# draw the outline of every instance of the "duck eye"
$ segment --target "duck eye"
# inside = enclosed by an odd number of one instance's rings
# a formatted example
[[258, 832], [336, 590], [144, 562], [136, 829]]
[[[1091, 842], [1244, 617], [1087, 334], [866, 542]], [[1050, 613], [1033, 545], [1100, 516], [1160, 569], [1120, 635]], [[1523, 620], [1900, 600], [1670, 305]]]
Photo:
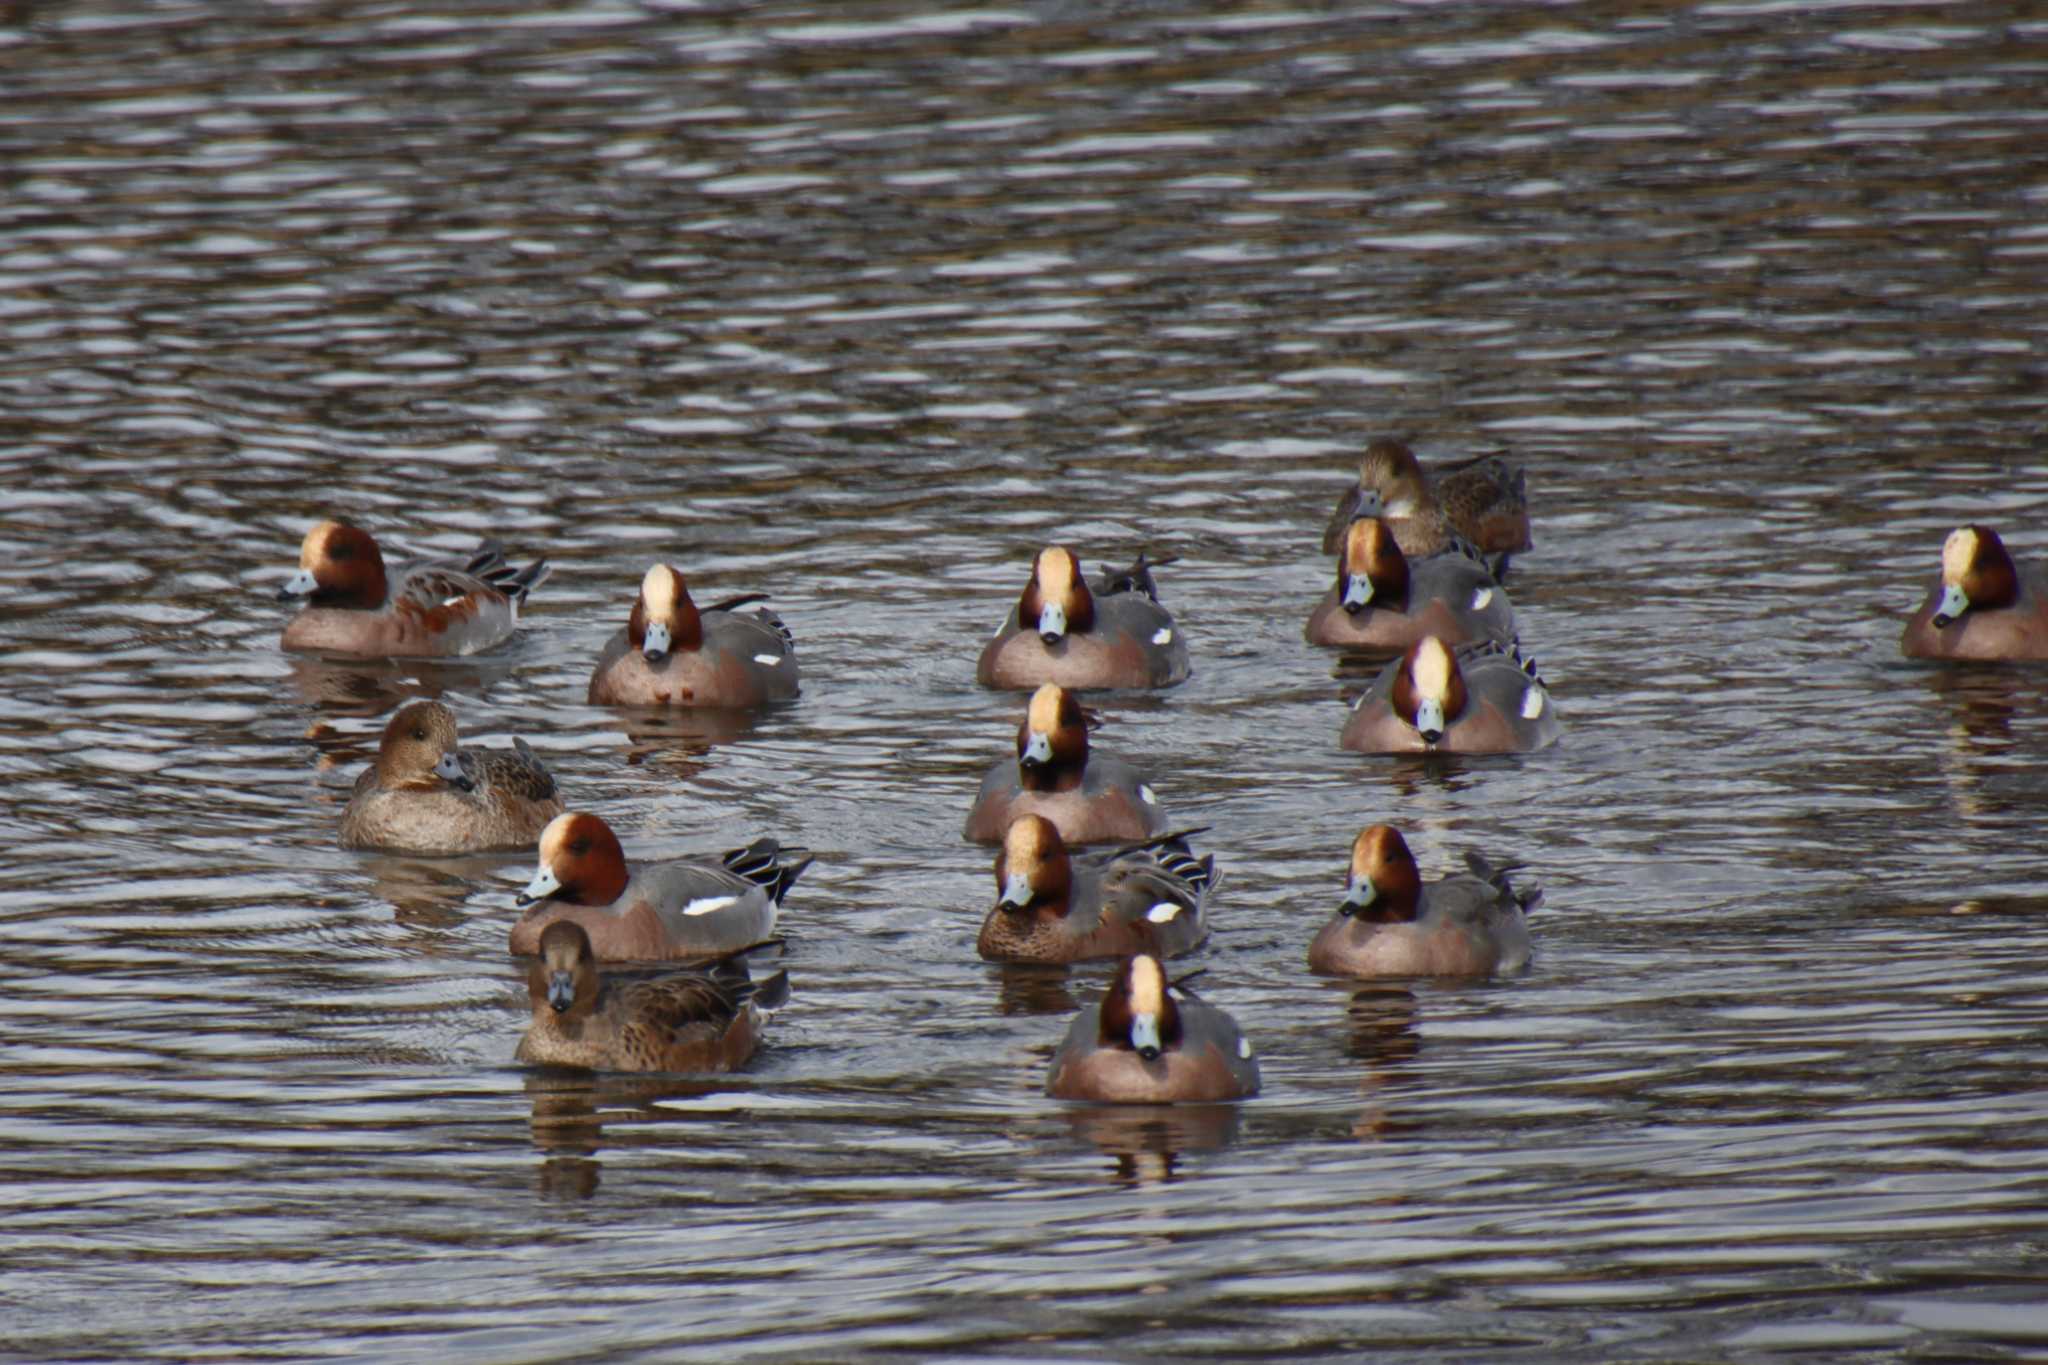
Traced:
[[590, 849], [590, 845], [587, 839], [577, 839], [568, 846], [571, 853], [579, 856], [586, 855]]
[[423, 742], [428, 738], [424, 729], [416, 727], [412, 732], [412, 739]]

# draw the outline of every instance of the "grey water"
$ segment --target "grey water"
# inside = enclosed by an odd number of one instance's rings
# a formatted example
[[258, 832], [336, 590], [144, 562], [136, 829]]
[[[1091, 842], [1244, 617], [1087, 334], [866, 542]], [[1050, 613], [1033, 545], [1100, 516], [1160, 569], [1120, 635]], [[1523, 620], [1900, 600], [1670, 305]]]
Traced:
[[[2048, 1349], [2047, 669], [1909, 666], [1895, 644], [1954, 524], [1983, 520], [2038, 559], [2048, 498], [2048, 19], [1993, 4], [1065, 5], [79, 3], [9, 7], [0, 29], [0, 1341], [41, 1359], [600, 1356], [1496, 1359], [2035, 1358]], [[1261, 1047], [1266, 1093], [1234, 1109], [1090, 1110], [1039, 1093], [1051, 1048], [1108, 970], [1004, 971], [974, 957], [992, 859], [958, 837], [980, 772], [1005, 752], [1022, 700], [973, 686], [974, 656], [1050, 540], [1100, 563], [1151, 548], [1195, 665], [1171, 692], [1102, 696], [1097, 745], [1133, 759], [1224, 870], [1202, 986]], [[505, 939], [531, 856], [428, 860], [340, 851], [337, 816], [391, 708], [416, 695], [447, 699], [473, 743], [523, 736], [639, 859], [708, 854], [770, 833], [817, 855], [785, 910], [793, 997], [745, 1074], [697, 1081], [526, 1071], [510, 1062], [528, 1007]], [[1300, 638], [1329, 574], [1318, 535], [1366, 439], [1403, 434], [1431, 461], [1502, 449], [1527, 469], [1537, 543], [1508, 584], [1567, 731], [1537, 756], [1421, 763], [1340, 752], [1335, 738], [1360, 677]], [[308, 524], [348, 514], [392, 546], [453, 553], [487, 534], [556, 565], [512, 644], [470, 661], [345, 665], [282, 654], [274, 599]], [[1524, 861], [1546, 888], [1531, 972], [1503, 982], [1325, 983], [1303, 966], [1360, 825], [1401, 826], [1431, 876], [1469, 848]], [[658, 557], [710, 595], [767, 590], [799, 640], [804, 696], [749, 723], [626, 715], [582, 703], [591, 661]]]

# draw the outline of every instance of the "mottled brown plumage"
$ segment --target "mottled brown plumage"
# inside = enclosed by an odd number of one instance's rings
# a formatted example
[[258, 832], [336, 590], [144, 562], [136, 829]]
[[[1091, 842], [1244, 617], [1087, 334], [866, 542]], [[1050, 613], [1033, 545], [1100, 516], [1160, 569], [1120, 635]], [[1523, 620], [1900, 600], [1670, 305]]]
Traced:
[[461, 748], [453, 711], [437, 701], [415, 701], [397, 711], [385, 727], [375, 762], [358, 777], [340, 827], [341, 846], [435, 855], [533, 847], [542, 829], [563, 810], [552, 776], [522, 740], [515, 740], [515, 753]]

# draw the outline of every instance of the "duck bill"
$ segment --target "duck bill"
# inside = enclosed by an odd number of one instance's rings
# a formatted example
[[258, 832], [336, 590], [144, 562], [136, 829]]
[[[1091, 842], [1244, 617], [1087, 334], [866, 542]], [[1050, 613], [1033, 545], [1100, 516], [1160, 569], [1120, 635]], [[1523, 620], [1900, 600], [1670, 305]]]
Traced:
[[1067, 633], [1067, 616], [1064, 606], [1058, 603], [1048, 603], [1041, 608], [1037, 624], [1037, 630], [1042, 642], [1048, 646], [1057, 644]]
[[1032, 731], [1027, 736], [1026, 744], [1019, 756], [1020, 765], [1027, 769], [1036, 770], [1047, 766], [1052, 762], [1053, 754], [1050, 737], [1042, 732]]
[[664, 661], [672, 648], [672, 635], [668, 625], [661, 623], [650, 623], [644, 630], [642, 652], [649, 663], [658, 664]]
[[557, 1014], [565, 1014], [572, 1008], [575, 998], [575, 984], [572, 972], [565, 970], [551, 973], [548, 981], [547, 998], [550, 1006]]
[[525, 907], [554, 895], [560, 891], [561, 885], [551, 868], [543, 865], [515, 899], [515, 906]]
[[1005, 880], [997, 905], [999, 909], [1019, 913], [1029, 910], [1034, 896], [1033, 890], [1027, 878], [1017, 873], [1012, 873]]
[[1340, 603], [1348, 613], [1355, 614], [1363, 610], [1371, 603], [1373, 592], [1371, 581], [1365, 574], [1346, 574], [1344, 594]]
[[1152, 1013], [1142, 1013], [1134, 1015], [1130, 1030], [1130, 1039], [1133, 1048], [1143, 1060], [1149, 1061], [1157, 1059], [1163, 1050], [1157, 1015]]
[[1930, 622], [1937, 628], [1945, 628], [1959, 618], [1969, 607], [1968, 597], [1958, 585], [1945, 584]]
[[1339, 906], [1339, 913], [1347, 917], [1356, 915], [1370, 908], [1378, 899], [1377, 889], [1369, 878], [1358, 878], [1351, 882], [1344, 897]]
[[302, 568], [293, 573], [277, 590], [276, 596], [279, 601], [293, 600], [309, 596], [316, 591], [318, 584], [314, 574], [309, 570]]
[[464, 792], [472, 792], [476, 785], [457, 752], [444, 753], [437, 761], [434, 770], [438, 777]]
[[1415, 727], [1425, 744], [1434, 745], [1442, 739], [1445, 726], [1442, 702], [1430, 697], [1419, 702], [1416, 709]]

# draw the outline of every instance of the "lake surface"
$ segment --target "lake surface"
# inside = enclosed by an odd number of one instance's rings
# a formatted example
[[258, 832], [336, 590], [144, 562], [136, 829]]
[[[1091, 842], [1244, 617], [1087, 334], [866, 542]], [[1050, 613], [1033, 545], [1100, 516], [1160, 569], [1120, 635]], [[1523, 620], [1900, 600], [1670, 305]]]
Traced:
[[[215, 5], [15, 6], [0, 31], [0, 774], [1, 1336], [24, 1358], [611, 1356], [1530, 1359], [2035, 1358], [2048, 1349], [2048, 669], [1909, 666], [1895, 643], [1954, 524], [1987, 521], [2025, 557], [2048, 554], [2048, 20], [1999, 5], [1167, 6]], [[1022, 701], [973, 686], [974, 655], [1051, 539], [1098, 563], [1150, 547], [1195, 659], [1191, 681], [1159, 696], [1103, 696], [1097, 746], [1133, 758], [1223, 869], [1203, 983], [1262, 1049], [1266, 1094], [1234, 1110], [1082, 1110], [1040, 1096], [1051, 1048], [1109, 973], [997, 970], [974, 957], [991, 856], [958, 837], [980, 773], [1006, 751]], [[391, 708], [421, 694], [448, 700], [471, 743], [526, 738], [639, 859], [716, 852], [768, 832], [817, 854], [784, 914], [794, 995], [747, 1074], [695, 1083], [527, 1071], [510, 1063], [527, 1007], [505, 938], [531, 857], [425, 860], [341, 852], [338, 813]], [[1503, 448], [1528, 469], [1537, 543], [1509, 584], [1567, 733], [1536, 757], [1423, 763], [1342, 753], [1335, 739], [1359, 676], [1300, 638], [1330, 572], [1316, 542], [1365, 440], [1392, 432], [1435, 461]], [[311, 522], [342, 513], [399, 547], [456, 552], [486, 533], [556, 564], [511, 646], [467, 662], [341, 666], [281, 654], [278, 586]], [[1329, 984], [1303, 967], [1360, 825], [1397, 823], [1432, 877], [1470, 848], [1525, 861], [1547, 888], [1532, 971], [1502, 983]], [[658, 556], [711, 596], [767, 590], [799, 640], [804, 697], [746, 727], [630, 716], [582, 704], [591, 661]]]

